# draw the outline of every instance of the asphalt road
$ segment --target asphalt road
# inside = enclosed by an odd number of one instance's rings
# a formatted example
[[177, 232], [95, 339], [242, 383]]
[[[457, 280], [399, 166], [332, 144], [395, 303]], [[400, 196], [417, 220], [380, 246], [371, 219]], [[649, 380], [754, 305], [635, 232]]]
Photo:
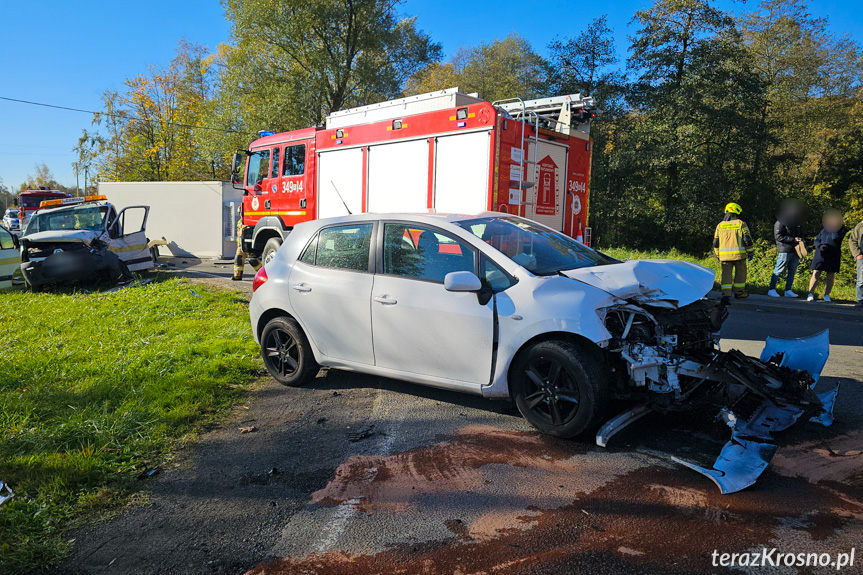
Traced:
[[[725, 326], [723, 344], [757, 356], [767, 335], [800, 336], [830, 328], [831, 354], [820, 385], [842, 384], [834, 426], [827, 429], [804, 423], [781, 435], [779, 453], [756, 485], [738, 494], [722, 495], [708, 479], [670, 461], [671, 454], [710, 465], [729, 436], [728, 430], [709, 413], [647, 417], [617, 435], [605, 450], [590, 440], [558, 441], [535, 433], [509, 404], [340, 371], [323, 371], [311, 386], [289, 390], [270, 381], [252, 393], [227, 424], [181, 452], [153, 482], [148, 502], [130, 508], [111, 521], [75, 532], [75, 552], [55, 574], [152, 574], [269, 573], [367, 574], [540, 573], [546, 574], [659, 573], [730, 573], [734, 570], [712, 566], [712, 552], [733, 553], [776, 547], [781, 552], [848, 552], [857, 545], [857, 564], [841, 572], [863, 573], [863, 337], [860, 324], [735, 309]], [[796, 569], [752, 569], [759, 573], [797, 573]], [[251, 426], [257, 431], [243, 434], [238, 428]]]

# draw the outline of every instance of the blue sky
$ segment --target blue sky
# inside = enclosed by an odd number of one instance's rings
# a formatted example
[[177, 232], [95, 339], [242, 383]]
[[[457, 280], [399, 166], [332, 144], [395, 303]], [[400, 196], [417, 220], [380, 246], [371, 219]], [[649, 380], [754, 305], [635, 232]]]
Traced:
[[[217, 0], [150, 0], [146, 2], [68, 1], [2, 1], [5, 63], [0, 69], [0, 96], [94, 110], [99, 109], [101, 94], [108, 89], [122, 89], [125, 78], [137, 75], [151, 65], [166, 66], [180, 38], [212, 47], [229, 39], [229, 27], [220, 4]], [[459, 47], [501, 37], [514, 30], [528, 39], [540, 53], [552, 37], [576, 35], [594, 17], [607, 14], [622, 53], [627, 45], [628, 23], [636, 10], [650, 7], [650, 0], [597, 1], [590, 3], [556, 0], [538, 2], [505, 0], [474, 2], [451, 0], [409, 0], [401, 8], [406, 15], [418, 15], [418, 25], [442, 44], [447, 55]], [[75, 182], [73, 149], [83, 129], [90, 127], [91, 115], [24, 105], [0, 100], [0, 177], [7, 186], [17, 188], [38, 161], [46, 163], [59, 181], [71, 186]], [[815, 15], [828, 17], [833, 31], [863, 41], [863, 3], [859, 0], [813, 0], [811, 10]], [[745, 3], [720, 0], [721, 7], [737, 11], [747, 8]]]

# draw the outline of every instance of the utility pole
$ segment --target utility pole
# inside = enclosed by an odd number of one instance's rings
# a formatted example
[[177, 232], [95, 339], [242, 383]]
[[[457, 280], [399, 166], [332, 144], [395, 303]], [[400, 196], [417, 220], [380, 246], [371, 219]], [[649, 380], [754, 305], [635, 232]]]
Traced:
[[89, 167], [85, 166], [84, 171], [85, 178], [84, 181], [84, 196], [88, 195], [87, 194], [87, 190], [88, 172], [88, 168]]

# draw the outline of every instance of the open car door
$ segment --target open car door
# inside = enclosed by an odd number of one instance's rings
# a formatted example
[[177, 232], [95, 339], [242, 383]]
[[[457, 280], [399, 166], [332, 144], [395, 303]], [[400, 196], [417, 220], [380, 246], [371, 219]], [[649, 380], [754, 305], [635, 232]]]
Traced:
[[127, 266], [130, 271], [138, 271], [153, 268], [155, 264], [148, 243], [146, 235], [146, 224], [149, 212], [149, 206], [129, 206], [120, 211], [108, 226], [109, 240], [109, 249], [116, 254]]
[[21, 263], [21, 258], [16, 239], [6, 228], [0, 227], [0, 289], [8, 289], [12, 287], [12, 278], [14, 273], [19, 267]]

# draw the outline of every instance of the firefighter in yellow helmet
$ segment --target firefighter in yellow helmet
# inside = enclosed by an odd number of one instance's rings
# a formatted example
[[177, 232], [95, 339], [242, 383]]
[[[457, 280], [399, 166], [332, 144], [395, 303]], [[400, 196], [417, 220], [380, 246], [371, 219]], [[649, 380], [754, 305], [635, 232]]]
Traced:
[[247, 259], [249, 263], [255, 271], [259, 270], [262, 266], [260, 261], [253, 253], [246, 254], [243, 249], [243, 233], [245, 226], [243, 223], [243, 209], [242, 204], [238, 209], [237, 238], [237, 249], [234, 261], [234, 271], [232, 280], [237, 281], [242, 280], [244, 271], [245, 263]]
[[745, 298], [749, 295], [746, 290], [747, 270], [747, 261], [752, 259], [754, 252], [754, 244], [748, 226], [738, 217], [742, 212], [741, 206], [736, 203], [730, 203], [726, 206], [724, 219], [716, 227], [713, 243], [714, 252], [718, 257], [721, 263], [721, 286], [723, 297], [730, 298], [732, 294], [737, 298]]

